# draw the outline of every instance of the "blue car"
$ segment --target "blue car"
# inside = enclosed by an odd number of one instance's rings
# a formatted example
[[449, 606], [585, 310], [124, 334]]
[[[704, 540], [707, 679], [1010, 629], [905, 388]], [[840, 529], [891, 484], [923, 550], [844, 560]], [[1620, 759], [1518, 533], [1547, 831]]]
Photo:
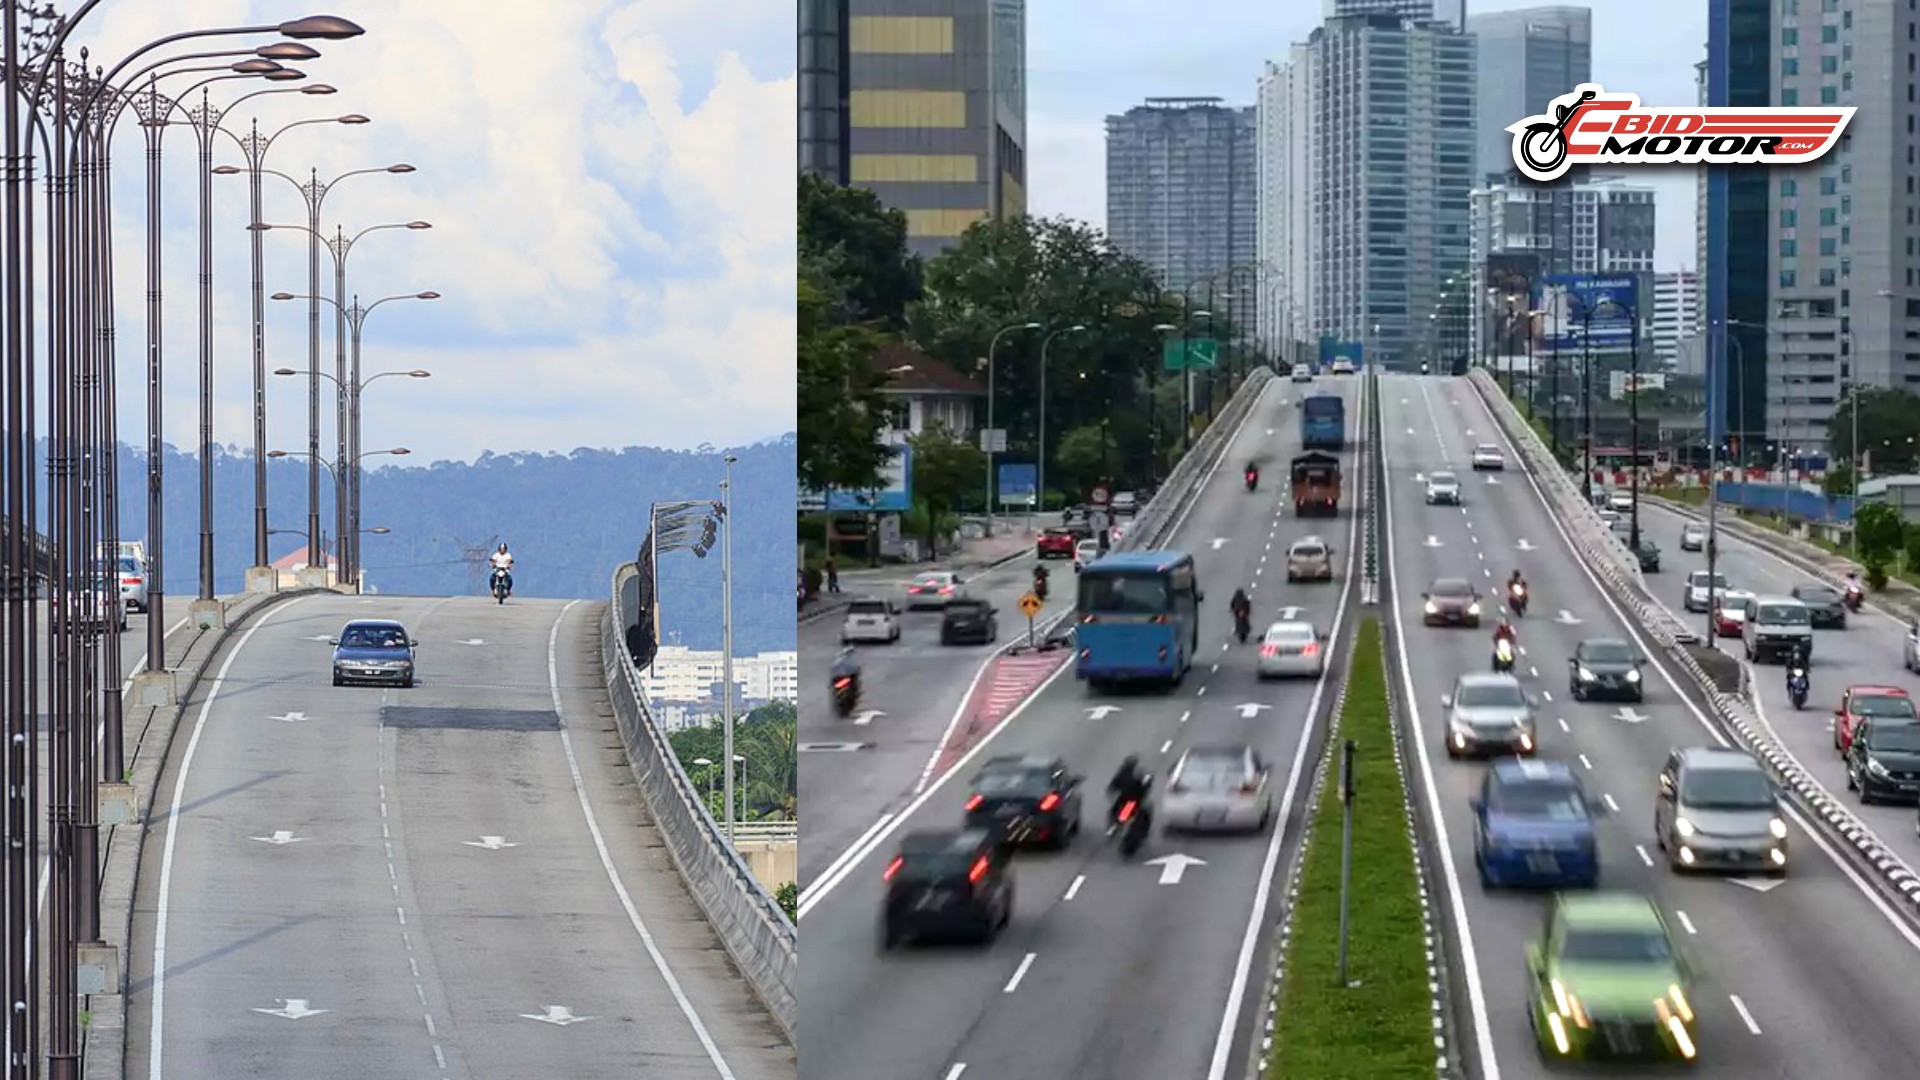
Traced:
[[1484, 778], [1480, 794], [1471, 802], [1475, 820], [1475, 858], [1483, 886], [1592, 887], [1598, 884], [1599, 871], [1594, 810], [1577, 775], [1566, 762], [1508, 758], [1495, 763]]
[[332, 681], [334, 687], [354, 683], [390, 684], [405, 688], [414, 685], [416, 640], [411, 638], [404, 626], [397, 621], [381, 619], [365, 619], [350, 621], [333, 640]]

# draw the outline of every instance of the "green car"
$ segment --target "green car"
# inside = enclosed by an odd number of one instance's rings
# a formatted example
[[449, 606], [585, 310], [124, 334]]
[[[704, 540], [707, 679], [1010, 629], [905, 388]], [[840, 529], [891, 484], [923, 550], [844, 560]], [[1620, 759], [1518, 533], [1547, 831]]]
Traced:
[[1541, 938], [1526, 947], [1533, 1001], [1531, 1021], [1541, 1053], [1548, 1060], [1580, 1058], [1695, 1060], [1697, 1053], [1697, 1020], [1690, 1003], [1691, 973], [1658, 909], [1643, 895], [1621, 892], [1562, 893], [1553, 899]]
[[1643, 539], [1638, 554], [1639, 565], [1643, 572], [1652, 573], [1660, 571], [1660, 550], [1652, 541]]

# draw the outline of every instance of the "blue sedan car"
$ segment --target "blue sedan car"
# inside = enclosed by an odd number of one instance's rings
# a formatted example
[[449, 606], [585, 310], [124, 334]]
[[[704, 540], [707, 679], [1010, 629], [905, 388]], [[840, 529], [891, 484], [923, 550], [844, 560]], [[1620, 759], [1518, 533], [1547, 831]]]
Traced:
[[397, 621], [380, 619], [364, 619], [350, 621], [333, 640], [332, 680], [334, 687], [354, 683], [390, 684], [405, 688], [414, 685], [416, 640], [411, 638], [403, 625]]
[[1472, 805], [1475, 818], [1475, 858], [1483, 886], [1596, 887], [1599, 873], [1594, 812], [1577, 775], [1565, 762], [1510, 758], [1496, 763], [1484, 778], [1481, 792]]

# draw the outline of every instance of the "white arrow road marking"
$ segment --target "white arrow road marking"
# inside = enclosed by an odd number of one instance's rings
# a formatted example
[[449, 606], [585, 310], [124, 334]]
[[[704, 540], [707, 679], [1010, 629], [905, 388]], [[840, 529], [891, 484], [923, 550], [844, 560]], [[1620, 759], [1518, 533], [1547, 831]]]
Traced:
[[1176, 853], [1145, 861], [1145, 865], [1161, 866], [1159, 885], [1178, 884], [1189, 867], [1206, 865], [1204, 860], [1181, 853]]
[[1761, 893], [1769, 892], [1783, 884], [1782, 879], [1768, 878], [1734, 877], [1727, 880]]
[[1496, 475], [1489, 474], [1486, 478], [1486, 483], [1490, 485], [1499, 485], [1501, 482], [1500, 478]]
[[854, 752], [865, 748], [866, 744], [855, 742], [808, 742], [798, 744], [797, 752]]
[[1423, 473], [1416, 472], [1414, 479], [1416, 483], [1425, 483], [1426, 479]]
[[1614, 714], [1614, 718], [1628, 724], [1640, 724], [1651, 718], [1628, 707], [1623, 707]]
[[457, 641], [456, 643], [469, 646], [476, 646], [485, 645], [485, 640], [476, 638], [474, 639], [465, 639]]
[[504, 841], [504, 837], [483, 835], [479, 841], [462, 841], [467, 846], [473, 846], [491, 850], [499, 850], [519, 846], [518, 843]]
[[1516, 544], [1516, 549], [1523, 552], [1531, 552], [1529, 551], [1539, 550], [1526, 539], [1522, 538]]
[[865, 710], [853, 716], [852, 721], [855, 725], [869, 725], [873, 719], [887, 715], [884, 711], [876, 710]]
[[1281, 610], [1281, 619], [1290, 621], [1296, 619], [1306, 609], [1296, 606], [1287, 606]]
[[291, 831], [274, 831], [271, 836], [261, 837], [251, 837], [257, 841], [277, 845], [283, 845], [298, 842], [307, 838], [296, 837]]
[[519, 1014], [523, 1018], [548, 1023], [564, 1027], [572, 1024], [591, 1020], [597, 1018], [586, 1016], [575, 1016], [569, 1007], [556, 1005], [546, 1005], [544, 1014]]
[[292, 723], [305, 721], [310, 718], [303, 712], [291, 711], [285, 714], [277, 716], [271, 716], [267, 719]]
[[1275, 429], [1270, 428], [1265, 430], [1265, 434], [1270, 437], [1275, 434]]
[[1095, 720], [1102, 720], [1113, 713], [1123, 711], [1122, 707], [1103, 704], [1086, 708], [1090, 719]]
[[1214, 538], [1211, 542], [1211, 546], [1213, 550], [1220, 550], [1229, 540], [1225, 538]]
[[1409, 426], [1406, 430], [1407, 435], [1412, 435], [1416, 434], [1415, 429]]
[[1470, 436], [1474, 436], [1474, 431], [1471, 429], [1465, 429], [1465, 435]]
[[1426, 539], [1423, 546], [1430, 548], [1437, 548], [1443, 546], [1442, 542], [1437, 539], [1435, 535], [1429, 535]]
[[1272, 708], [1270, 705], [1259, 703], [1243, 703], [1234, 707], [1239, 710], [1241, 719], [1250, 719], [1256, 716], [1259, 711]]
[[1555, 621], [1557, 624], [1572, 626], [1581, 624], [1582, 620], [1576, 617], [1568, 610], [1563, 609], [1558, 612], [1558, 616]]
[[331, 1011], [324, 1009], [310, 1009], [308, 999], [275, 999], [283, 1002], [283, 1008], [271, 1009], [255, 1007], [252, 1011], [268, 1015], [279, 1016], [287, 1019], [294, 1020]]

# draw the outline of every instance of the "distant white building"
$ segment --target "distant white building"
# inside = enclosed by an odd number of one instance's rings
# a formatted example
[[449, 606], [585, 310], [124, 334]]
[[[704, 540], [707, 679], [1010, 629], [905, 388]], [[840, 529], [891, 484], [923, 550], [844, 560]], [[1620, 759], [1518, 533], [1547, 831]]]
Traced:
[[1661, 368], [1676, 366], [1681, 342], [1692, 337], [1698, 322], [1701, 293], [1700, 275], [1690, 270], [1655, 273], [1651, 335], [1655, 358]]
[[[670, 706], [690, 706], [698, 713], [719, 708], [724, 671], [722, 652], [715, 650], [699, 650], [669, 645], [660, 647], [652, 665], [641, 676], [642, 687], [657, 714]], [[737, 707], [746, 708], [773, 701], [797, 701], [797, 651], [763, 653], [734, 659], [733, 670]]]

